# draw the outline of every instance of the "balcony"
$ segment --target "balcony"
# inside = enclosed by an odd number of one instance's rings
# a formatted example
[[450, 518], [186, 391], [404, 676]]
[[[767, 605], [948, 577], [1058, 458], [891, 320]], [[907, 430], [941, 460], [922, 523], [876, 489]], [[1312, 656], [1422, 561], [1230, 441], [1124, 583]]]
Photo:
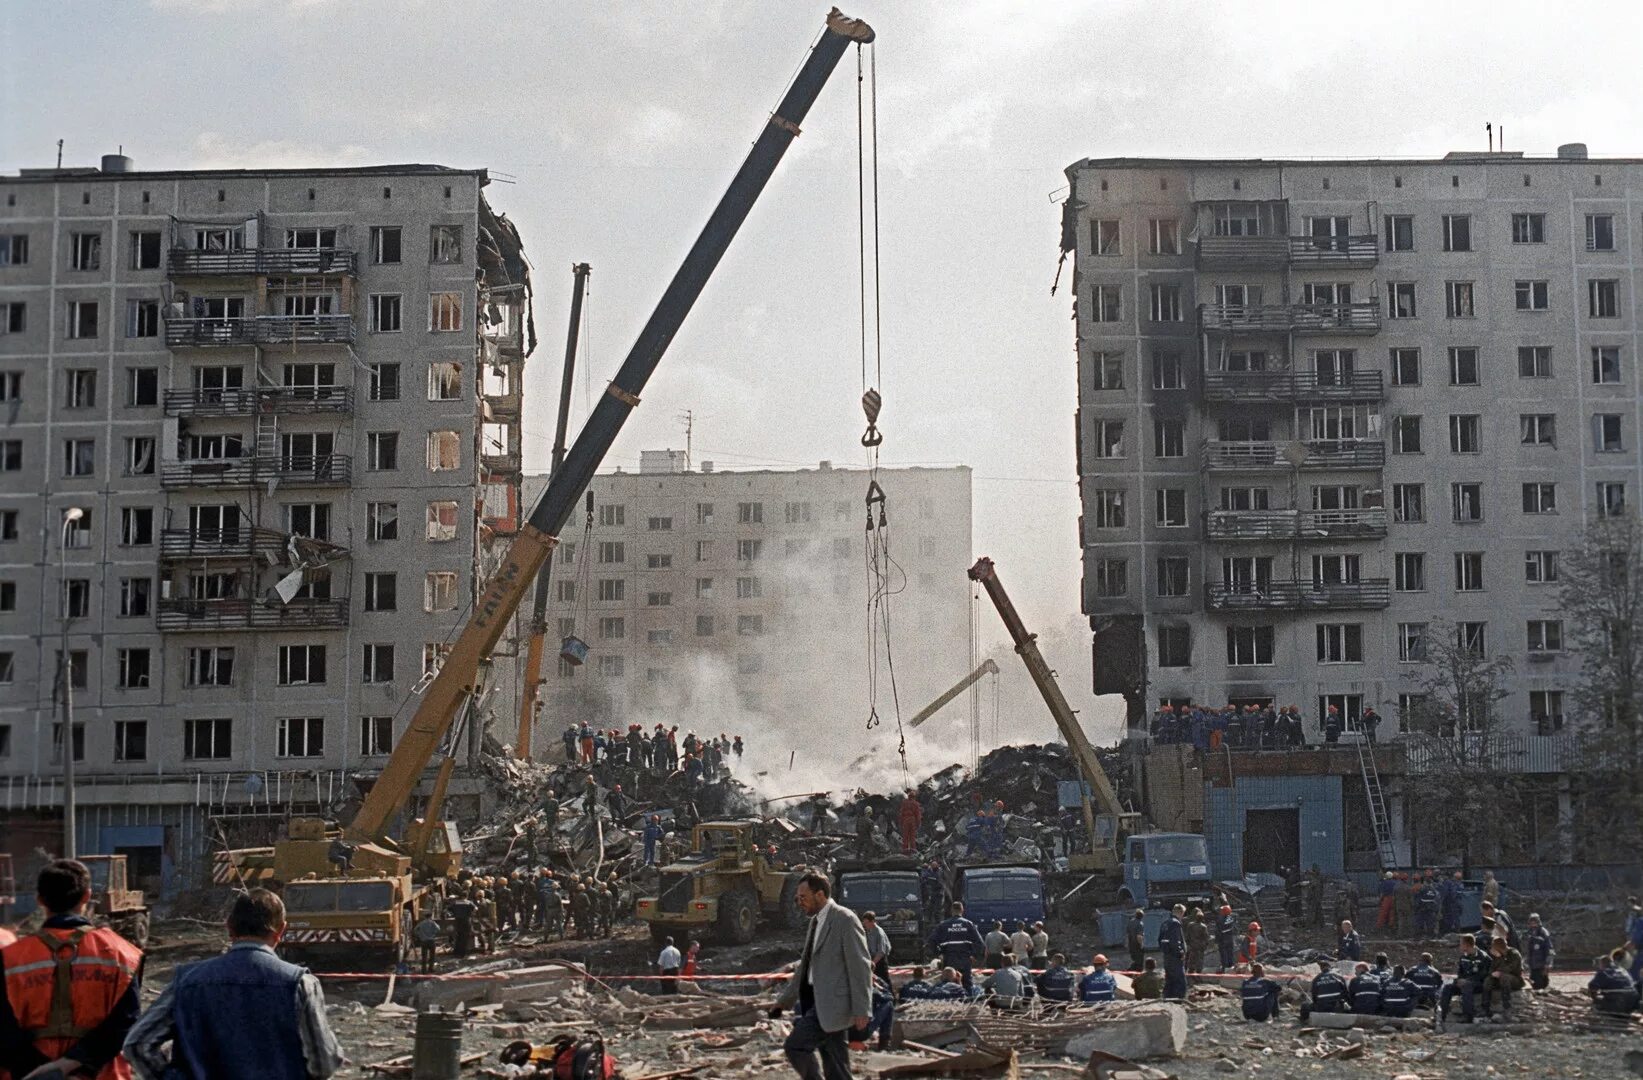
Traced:
[[1200, 325], [1204, 330], [1236, 334], [1308, 333], [1370, 334], [1378, 332], [1380, 325], [1380, 308], [1376, 300], [1338, 304], [1305, 305], [1301, 304], [1252, 305], [1246, 304], [1200, 304]]
[[356, 253], [350, 250], [331, 248], [313, 249], [249, 249], [227, 250], [173, 249], [169, 256], [169, 274], [174, 277], [215, 277], [283, 275], [356, 275]]
[[1257, 236], [1203, 236], [1198, 242], [1198, 266], [1205, 268], [1263, 267], [1282, 268], [1289, 259], [1289, 239], [1281, 235]]
[[237, 599], [200, 600], [200, 599], [160, 599], [156, 617], [157, 628], [162, 631], [224, 631], [334, 629], [346, 628], [350, 619], [348, 599], [294, 600], [287, 604]]
[[288, 535], [275, 530], [245, 526], [231, 529], [164, 529], [161, 533], [160, 558], [165, 559], [210, 559], [248, 561], [255, 559], [266, 561], [269, 565], [287, 560]]
[[[1293, 467], [1305, 470], [1352, 469], [1378, 469], [1385, 465], [1385, 443], [1379, 440], [1351, 439], [1347, 440], [1314, 440], [1297, 443], [1282, 443], [1267, 441], [1204, 441], [1202, 448], [1202, 464], [1210, 472], [1261, 472], [1288, 471]], [[1297, 447], [1297, 452], [1286, 455], [1289, 447]]]
[[263, 316], [234, 318], [200, 318], [166, 319], [166, 347], [226, 347], [264, 345], [351, 344], [354, 339], [354, 326], [352, 314], [328, 315]]
[[1207, 514], [1206, 533], [1210, 540], [1239, 541], [1346, 540], [1385, 537], [1387, 528], [1387, 513], [1383, 508], [1361, 509], [1333, 510], [1214, 510]]
[[1369, 235], [1320, 237], [1302, 236], [1288, 238], [1288, 256], [1291, 263], [1301, 268], [1374, 267], [1378, 261], [1379, 247], [1378, 236]]
[[1283, 581], [1211, 583], [1206, 587], [1209, 610], [1231, 612], [1273, 610], [1301, 611], [1320, 610], [1367, 610], [1388, 608], [1390, 599], [1390, 580], [1382, 578], [1345, 582]]
[[351, 476], [351, 456], [328, 454], [265, 458], [244, 457], [189, 459], [162, 463], [161, 480], [163, 487], [207, 486], [212, 487], [250, 487], [271, 481], [293, 486], [347, 486]]
[[1384, 374], [1378, 371], [1324, 372], [1287, 371], [1208, 371], [1204, 373], [1204, 396], [1206, 400], [1241, 402], [1284, 402], [1314, 400], [1356, 401], [1377, 401], [1384, 397]]
[[353, 406], [353, 391], [351, 387], [328, 385], [288, 387], [270, 386], [247, 389], [167, 389], [163, 398], [166, 416], [241, 416], [264, 412], [292, 414], [313, 413], [349, 413]]

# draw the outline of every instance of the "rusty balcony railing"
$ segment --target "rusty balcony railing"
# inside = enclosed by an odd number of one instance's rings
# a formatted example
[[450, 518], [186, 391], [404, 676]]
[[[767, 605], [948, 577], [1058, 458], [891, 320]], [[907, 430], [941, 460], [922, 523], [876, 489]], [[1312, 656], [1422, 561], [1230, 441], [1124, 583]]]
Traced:
[[343, 486], [349, 483], [351, 472], [351, 456], [326, 453], [322, 455], [296, 455], [268, 458], [244, 457], [187, 459], [162, 463], [161, 480], [163, 487], [207, 486], [224, 487], [249, 487], [272, 480], [295, 486]]
[[[1382, 468], [1385, 461], [1385, 445], [1381, 440], [1359, 439], [1311, 440], [1296, 444], [1303, 453], [1284, 456], [1288, 444], [1271, 441], [1240, 441], [1206, 440], [1202, 447], [1202, 462], [1208, 471], [1286, 471], [1293, 467], [1309, 470], [1330, 469]], [[1299, 457], [1298, 464], [1292, 464], [1290, 457]]]
[[286, 604], [242, 599], [201, 599], [181, 598], [159, 600], [156, 617], [157, 628], [162, 631], [231, 631], [346, 628], [349, 621], [349, 603], [348, 599], [296, 599]]
[[1220, 401], [1259, 401], [1340, 400], [1372, 401], [1384, 398], [1384, 379], [1381, 371], [1322, 372], [1310, 371], [1211, 371], [1204, 372], [1204, 394], [1206, 399]]
[[348, 275], [355, 275], [357, 258], [355, 251], [335, 248], [283, 249], [252, 248], [233, 250], [174, 249], [169, 253], [169, 272], [173, 276]]
[[1210, 582], [1207, 587], [1207, 600], [1210, 611], [1284, 610], [1364, 610], [1387, 608], [1390, 601], [1390, 579], [1380, 578], [1346, 582], [1318, 582], [1310, 580], [1281, 580], [1250, 582]]
[[1203, 330], [1237, 334], [1320, 333], [1376, 333], [1380, 327], [1380, 307], [1376, 300], [1336, 304], [1200, 304], [1200, 324]]
[[291, 387], [277, 386], [225, 389], [166, 389], [164, 396], [164, 407], [167, 416], [242, 416], [264, 411], [287, 413], [351, 412], [353, 407], [353, 389], [346, 386], [325, 385]]
[[166, 320], [165, 344], [169, 347], [225, 347], [259, 345], [348, 344], [354, 341], [354, 324], [352, 314], [274, 316], [273, 315], [235, 318], [172, 318]]

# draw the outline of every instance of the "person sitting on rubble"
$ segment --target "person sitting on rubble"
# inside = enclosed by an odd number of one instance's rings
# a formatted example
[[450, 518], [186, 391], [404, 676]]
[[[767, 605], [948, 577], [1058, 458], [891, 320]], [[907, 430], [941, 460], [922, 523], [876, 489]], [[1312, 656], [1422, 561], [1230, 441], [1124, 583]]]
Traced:
[[1333, 1013], [1346, 1011], [1347, 997], [1349, 989], [1347, 980], [1333, 970], [1333, 963], [1328, 959], [1319, 959], [1320, 973], [1314, 977], [1311, 987], [1310, 1002], [1301, 1006], [1300, 1019], [1304, 1025], [1312, 1012]]
[[1339, 959], [1344, 960], [1359, 961], [1362, 957], [1362, 942], [1361, 937], [1353, 927], [1350, 919], [1340, 922], [1337, 954]]
[[1275, 1018], [1279, 1010], [1280, 985], [1275, 981], [1265, 977], [1264, 966], [1257, 962], [1251, 965], [1249, 977], [1240, 984], [1242, 1015], [1246, 1020], [1262, 1022]]
[[1407, 970], [1406, 978], [1417, 988], [1416, 1007], [1431, 1007], [1435, 1006], [1443, 984], [1443, 975], [1433, 966], [1431, 953], [1421, 953], [1417, 964]]
[[888, 982], [875, 974], [872, 978], [871, 1001], [871, 1012], [866, 1026], [861, 1028], [852, 1027], [847, 1034], [847, 1043], [851, 1050], [866, 1051], [868, 1040], [877, 1035], [877, 1047], [881, 1052], [889, 1049], [896, 1004], [892, 988]]
[[1397, 1018], [1407, 1018], [1413, 1015], [1420, 992], [1419, 988], [1408, 979], [1404, 967], [1399, 965], [1392, 968], [1382, 987], [1381, 1015]]
[[1512, 994], [1523, 989], [1524, 984], [1522, 956], [1516, 948], [1511, 947], [1504, 938], [1494, 938], [1490, 948], [1491, 968], [1484, 982], [1483, 1009], [1486, 1014], [1494, 1014], [1498, 1009], [1500, 1022], [1505, 1022], [1509, 1018]]
[[1387, 953], [1381, 952], [1375, 954], [1374, 961], [1369, 970], [1370, 975], [1380, 980], [1383, 984], [1391, 978], [1392, 970]]
[[1490, 966], [1488, 957], [1479, 950], [1472, 934], [1462, 934], [1455, 978], [1444, 987], [1439, 998], [1436, 1026], [1441, 1032], [1447, 1023], [1449, 1008], [1455, 996], [1461, 997], [1463, 1021], [1470, 1024], [1476, 1019], [1477, 1000], [1481, 992]]
[[1007, 1010], [1022, 1009], [1036, 994], [1036, 988], [1027, 969], [1019, 964], [1013, 952], [1005, 952], [997, 968], [982, 983], [982, 990], [988, 994], [987, 1002], [990, 1007]]
[[1142, 972], [1132, 980], [1132, 990], [1135, 1000], [1159, 999], [1163, 998], [1164, 984], [1164, 977], [1157, 969], [1157, 960], [1148, 956], [1144, 961]]
[[982, 967], [994, 969], [1002, 966], [1004, 954], [1009, 951], [1011, 944], [1011, 936], [1004, 932], [1002, 922], [994, 919], [984, 938], [984, 953]]
[[1105, 1004], [1116, 1000], [1117, 988], [1116, 978], [1108, 971], [1108, 959], [1104, 954], [1098, 953], [1092, 957], [1092, 969], [1079, 980], [1077, 988], [1079, 1002], [1093, 1004]]
[[1628, 1015], [1638, 1009], [1640, 998], [1639, 989], [1623, 966], [1625, 959], [1625, 950], [1618, 948], [1596, 960], [1596, 972], [1585, 988], [1597, 1011], [1612, 1015]]
[[1355, 965], [1355, 974], [1349, 985], [1348, 994], [1351, 1005], [1351, 1011], [1360, 1015], [1375, 1015], [1379, 1014], [1382, 989], [1381, 979], [1372, 973], [1367, 963], [1360, 962]]
[[913, 966], [911, 979], [902, 984], [899, 991], [900, 1000], [903, 1002], [928, 999], [932, 984], [927, 979], [927, 970], [923, 965]]
[[1045, 1001], [1054, 1002], [1071, 1002], [1077, 980], [1077, 975], [1066, 967], [1064, 954], [1057, 953], [1049, 957], [1047, 965], [1037, 978], [1036, 985], [1039, 996]]

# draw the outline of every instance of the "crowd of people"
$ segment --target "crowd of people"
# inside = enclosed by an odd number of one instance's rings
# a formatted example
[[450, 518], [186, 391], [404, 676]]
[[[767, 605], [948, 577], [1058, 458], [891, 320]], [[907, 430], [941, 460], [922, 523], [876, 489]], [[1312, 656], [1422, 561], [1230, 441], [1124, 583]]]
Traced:
[[429, 894], [421, 918], [411, 930], [423, 973], [432, 972], [441, 940], [448, 943], [452, 957], [460, 959], [475, 953], [494, 952], [501, 932], [541, 932], [543, 939], [608, 939], [633, 905], [629, 891], [613, 870], [602, 880], [591, 874], [558, 874], [547, 866], [518, 868], [506, 874], [480, 875], [464, 870]]
[[703, 782], [715, 782], [729, 777], [733, 764], [738, 763], [746, 750], [741, 735], [731, 737], [724, 733], [704, 739], [690, 731], [681, 737], [678, 725], [667, 726], [659, 723], [647, 734], [641, 724], [629, 724], [625, 733], [617, 729], [598, 729], [584, 722], [567, 726], [561, 736], [566, 762], [594, 767], [608, 763], [643, 769], [661, 776], [681, 770], [690, 779]]
[[[1163, 704], [1151, 717], [1149, 731], [1153, 741], [1162, 744], [1190, 744], [1200, 750], [1217, 750], [1224, 746], [1240, 750], [1286, 750], [1306, 746], [1305, 720], [1299, 706], [1278, 706], [1268, 703], [1216, 706]], [[1373, 707], [1367, 707], [1355, 718], [1344, 715], [1337, 705], [1329, 705], [1318, 722], [1325, 744], [1335, 744], [1347, 730], [1361, 731], [1368, 742], [1375, 743], [1381, 718]]]

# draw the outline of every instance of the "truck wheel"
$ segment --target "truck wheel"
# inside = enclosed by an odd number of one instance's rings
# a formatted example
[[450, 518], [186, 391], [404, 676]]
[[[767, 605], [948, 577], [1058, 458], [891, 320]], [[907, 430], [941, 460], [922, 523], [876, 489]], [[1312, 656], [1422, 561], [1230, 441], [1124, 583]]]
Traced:
[[787, 929], [797, 931], [805, 928], [808, 918], [797, 906], [796, 895], [800, 880], [799, 875], [792, 875], [785, 882], [781, 893], [779, 922]]
[[122, 937], [140, 950], [145, 949], [149, 938], [150, 922], [149, 913], [145, 910], [116, 915], [110, 922], [111, 928]]
[[758, 908], [753, 896], [748, 891], [738, 890], [723, 896], [720, 901], [720, 911], [716, 926], [717, 935], [722, 942], [733, 944], [747, 944], [753, 940], [757, 926]]

